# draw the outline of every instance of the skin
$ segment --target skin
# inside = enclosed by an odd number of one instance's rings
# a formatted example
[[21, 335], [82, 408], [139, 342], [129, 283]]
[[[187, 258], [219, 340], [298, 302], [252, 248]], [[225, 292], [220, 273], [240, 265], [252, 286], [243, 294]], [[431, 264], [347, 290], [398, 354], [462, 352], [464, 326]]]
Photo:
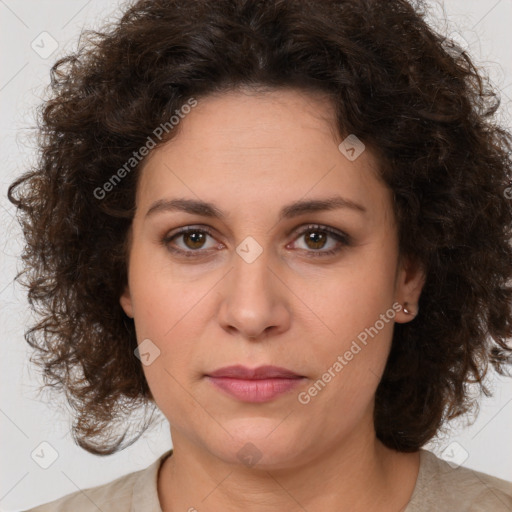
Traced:
[[[153, 398], [171, 425], [174, 453], [162, 464], [158, 477], [159, 498], [164, 511], [320, 511], [402, 511], [412, 494], [419, 469], [419, 452], [404, 454], [389, 449], [376, 439], [372, 416], [375, 393], [390, 350], [394, 322], [411, 322], [424, 281], [424, 272], [411, 261], [399, 258], [397, 230], [392, 209], [392, 193], [377, 177], [377, 161], [368, 148], [352, 162], [337, 149], [343, 139], [335, 134], [332, 104], [323, 96], [289, 89], [262, 92], [236, 91], [204, 97], [181, 122], [176, 137], [150, 152], [140, 176], [130, 237], [128, 285], [120, 300], [125, 313], [134, 319], [139, 343], [148, 338], [161, 352], [144, 370]], [[263, 403], [245, 403], [223, 393], [210, 383], [204, 374], [233, 363], [253, 367], [269, 364], [285, 367], [305, 377], [296, 389]], [[400, 310], [307, 405], [298, 402], [298, 393], [309, 389], [365, 329], [373, 325], [395, 303], [408, 303], [413, 315]], [[365, 212], [347, 208], [305, 213], [293, 219], [278, 220], [279, 209], [297, 200], [325, 198], [338, 195], [364, 206]], [[177, 198], [199, 199], [213, 203], [227, 215], [223, 220], [180, 211], [160, 211], [146, 215], [155, 201]], [[312, 222], [350, 235], [351, 245], [344, 245], [328, 234], [323, 244], [301, 233]], [[214, 235], [191, 239], [182, 235], [165, 245], [161, 240], [185, 226], [210, 227]], [[256, 240], [263, 252], [250, 264], [235, 251], [249, 235]], [[236, 454], [249, 442], [255, 445], [261, 457], [254, 466], [245, 465]], [[192, 259], [172, 253], [168, 247], [201, 254]], [[340, 247], [336, 255], [321, 256], [321, 252]]]

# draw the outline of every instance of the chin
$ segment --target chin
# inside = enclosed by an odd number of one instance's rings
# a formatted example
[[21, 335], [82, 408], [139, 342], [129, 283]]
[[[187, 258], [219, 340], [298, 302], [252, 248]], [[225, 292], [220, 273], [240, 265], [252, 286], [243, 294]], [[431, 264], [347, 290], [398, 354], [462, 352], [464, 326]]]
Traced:
[[229, 434], [222, 435], [222, 439], [209, 439], [210, 451], [219, 458], [227, 463], [240, 465], [262, 470], [283, 469], [291, 466], [299, 455], [298, 450], [302, 445], [302, 439], [298, 432], [292, 431], [286, 421], [264, 418], [244, 418], [246, 419], [222, 423]]

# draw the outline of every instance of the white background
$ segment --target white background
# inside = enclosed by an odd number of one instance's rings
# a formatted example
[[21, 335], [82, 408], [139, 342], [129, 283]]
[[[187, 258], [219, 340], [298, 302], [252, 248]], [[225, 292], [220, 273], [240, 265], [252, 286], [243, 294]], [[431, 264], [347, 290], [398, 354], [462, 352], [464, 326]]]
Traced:
[[[144, 468], [172, 446], [165, 417], [135, 444], [120, 453], [106, 457], [91, 455], [74, 444], [69, 433], [70, 419], [63, 404], [44, 404], [35, 392], [41, 380], [29, 363], [29, 348], [23, 337], [24, 328], [31, 322], [24, 290], [13, 283], [22, 247], [20, 231], [14, 216], [14, 208], [6, 198], [7, 185], [34, 161], [35, 151], [30, 129], [34, 126], [34, 108], [43, 97], [45, 87], [49, 82], [49, 69], [55, 60], [72, 49], [82, 28], [98, 28], [102, 22], [118, 15], [121, 2], [102, 0], [0, 0], [0, 39], [2, 62], [0, 69], [0, 235], [0, 328], [3, 356], [0, 360], [1, 392], [0, 418], [1, 438], [0, 509], [4, 511], [22, 510], [76, 491], [110, 481], [124, 474]], [[501, 118], [510, 126], [512, 97], [512, 30], [512, 0], [431, 0], [433, 23], [447, 35], [461, 34], [479, 65], [485, 67], [502, 96]], [[512, 481], [512, 379], [493, 380], [494, 398], [483, 400], [478, 420], [468, 428], [461, 423], [452, 431], [426, 446], [447, 460], [467, 452], [466, 466]], [[31, 454], [45, 440], [58, 452], [58, 459], [47, 469], [43, 469], [32, 460]], [[39, 34], [46, 30], [59, 46], [49, 57], [43, 58], [32, 49], [31, 44], [43, 46], [49, 52], [51, 40]], [[448, 17], [445, 24], [442, 19], [443, 5]]]

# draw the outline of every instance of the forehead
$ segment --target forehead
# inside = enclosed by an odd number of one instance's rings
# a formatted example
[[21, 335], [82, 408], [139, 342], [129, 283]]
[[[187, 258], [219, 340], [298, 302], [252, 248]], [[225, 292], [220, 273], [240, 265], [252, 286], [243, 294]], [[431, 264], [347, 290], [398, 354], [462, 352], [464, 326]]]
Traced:
[[344, 140], [336, 135], [333, 104], [325, 97], [292, 90], [280, 90], [262, 93], [229, 92], [199, 99], [197, 106], [180, 121], [179, 130], [173, 139], [152, 151], [142, 169], [137, 197], [137, 206], [148, 208], [149, 203], [167, 196], [212, 199], [219, 197], [236, 211], [244, 206], [261, 209], [266, 201], [288, 203], [299, 198], [314, 197], [339, 194], [356, 202], [367, 202], [379, 205], [389, 192], [378, 179], [378, 163], [369, 150], [365, 150], [352, 162], [337, 146]]

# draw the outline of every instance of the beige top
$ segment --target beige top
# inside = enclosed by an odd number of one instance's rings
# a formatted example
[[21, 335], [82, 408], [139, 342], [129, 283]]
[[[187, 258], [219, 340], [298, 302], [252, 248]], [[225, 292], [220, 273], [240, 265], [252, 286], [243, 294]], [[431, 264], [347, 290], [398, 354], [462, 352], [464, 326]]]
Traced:
[[[454, 468], [449, 464], [428, 451], [420, 448], [420, 466], [417, 481], [411, 499], [405, 509], [400, 512], [512, 512], [512, 483], [492, 476], [463, 467]], [[73, 493], [25, 512], [89, 512], [101, 510], [103, 512], [162, 512], [159, 501], [157, 489], [158, 471], [163, 460], [172, 453], [171, 449], [146, 468], [123, 476], [109, 483]]]

